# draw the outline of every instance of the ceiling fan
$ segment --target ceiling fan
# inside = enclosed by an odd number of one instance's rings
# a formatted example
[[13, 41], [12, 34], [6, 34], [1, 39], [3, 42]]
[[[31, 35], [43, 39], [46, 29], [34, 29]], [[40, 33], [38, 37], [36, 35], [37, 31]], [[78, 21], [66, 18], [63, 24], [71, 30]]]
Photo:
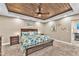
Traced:
[[37, 17], [38, 16], [42, 17], [40, 16], [44, 15], [48, 15], [50, 13], [48, 12], [42, 12], [42, 10], [44, 10], [41, 5], [43, 4], [39, 3], [38, 8], [36, 10]]

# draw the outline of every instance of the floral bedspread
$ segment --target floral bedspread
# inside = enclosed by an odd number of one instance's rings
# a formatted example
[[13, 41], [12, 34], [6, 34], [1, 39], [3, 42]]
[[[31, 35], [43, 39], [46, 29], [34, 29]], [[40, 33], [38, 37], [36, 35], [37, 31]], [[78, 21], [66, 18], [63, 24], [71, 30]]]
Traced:
[[40, 35], [36, 34], [32, 35], [26, 35], [26, 33], [22, 33], [21, 41], [22, 39], [21, 47], [23, 50], [28, 48], [32, 46], [34, 46], [38, 44], [43, 43], [43, 42], [48, 40], [48, 36], [46, 35]]

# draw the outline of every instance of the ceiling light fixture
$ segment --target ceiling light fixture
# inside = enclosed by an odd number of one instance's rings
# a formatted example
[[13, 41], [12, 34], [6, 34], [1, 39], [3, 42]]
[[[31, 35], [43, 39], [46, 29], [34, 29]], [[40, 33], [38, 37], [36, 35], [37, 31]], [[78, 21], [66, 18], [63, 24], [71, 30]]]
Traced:
[[42, 9], [42, 4], [40, 2], [37, 9], [36, 8], [36, 13], [38, 17], [41, 17], [43, 15], [48, 15], [50, 13], [48, 12], [43, 12], [41, 11], [45, 9], [43, 7]]

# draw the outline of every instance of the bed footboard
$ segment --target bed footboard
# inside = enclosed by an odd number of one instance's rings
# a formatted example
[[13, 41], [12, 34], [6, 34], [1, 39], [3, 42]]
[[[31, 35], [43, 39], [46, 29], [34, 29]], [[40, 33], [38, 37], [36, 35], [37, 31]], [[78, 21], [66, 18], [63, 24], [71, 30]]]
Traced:
[[49, 46], [53, 46], [53, 40], [49, 40], [49, 41], [42, 43], [38, 45], [36, 45], [27, 49], [26, 50], [25, 54], [26, 56], [34, 52], [47, 47]]

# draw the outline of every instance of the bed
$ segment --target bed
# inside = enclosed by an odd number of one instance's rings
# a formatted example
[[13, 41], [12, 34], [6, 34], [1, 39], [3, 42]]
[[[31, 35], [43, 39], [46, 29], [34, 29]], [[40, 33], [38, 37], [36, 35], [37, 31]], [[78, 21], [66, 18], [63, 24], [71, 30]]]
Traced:
[[26, 56], [34, 52], [49, 46], [53, 46], [53, 40], [50, 40], [48, 36], [46, 35], [44, 35], [38, 34], [38, 30], [36, 29], [21, 29], [21, 48], [26, 52], [24, 52]]

